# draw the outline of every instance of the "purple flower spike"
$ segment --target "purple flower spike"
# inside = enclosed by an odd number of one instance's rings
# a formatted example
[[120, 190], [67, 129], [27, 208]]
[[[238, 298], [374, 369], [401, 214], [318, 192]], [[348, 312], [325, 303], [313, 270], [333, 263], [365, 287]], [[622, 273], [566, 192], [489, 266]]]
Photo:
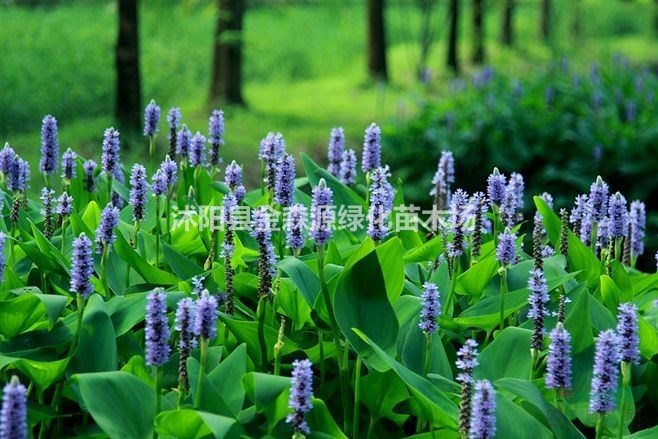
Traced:
[[618, 338], [613, 330], [607, 330], [600, 333], [596, 343], [596, 349], [591, 387], [589, 409], [590, 414], [599, 413], [605, 413], [613, 411], [616, 405], [615, 399], [617, 390], [619, 369], [618, 365], [619, 361], [619, 343]]
[[85, 175], [85, 190], [90, 193], [96, 191], [96, 180], [94, 174], [98, 164], [92, 160], [88, 160], [84, 163], [83, 167]]
[[329, 163], [328, 168], [329, 172], [336, 177], [340, 177], [340, 172], [341, 164], [345, 147], [345, 137], [343, 127], [336, 127], [331, 130], [330, 140], [328, 146], [328, 159]]
[[506, 191], [506, 178], [503, 174], [502, 175], [496, 167], [493, 171], [489, 176], [487, 180], [487, 194], [489, 201], [492, 205], [496, 205], [501, 206], [504, 200]]
[[513, 172], [510, 176], [506, 190], [511, 193], [515, 210], [522, 210], [524, 206], [524, 180], [522, 175], [518, 173]]
[[295, 187], [294, 183], [295, 177], [295, 164], [294, 157], [288, 154], [284, 154], [277, 163], [276, 178], [274, 197], [275, 202], [282, 206], [287, 207], [292, 206]]
[[386, 235], [390, 230], [390, 225], [388, 219], [393, 207], [394, 194], [394, 190], [388, 179], [391, 175], [388, 166], [373, 169], [371, 172], [370, 198], [370, 205], [367, 218], [368, 220], [368, 228], [367, 233], [374, 241], [380, 241], [384, 239]]
[[528, 281], [528, 288], [531, 293], [528, 300], [530, 305], [530, 309], [528, 313], [528, 318], [533, 320], [533, 333], [531, 343], [531, 348], [540, 351], [543, 347], [544, 319], [548, 316], [547, 305], [550, 299], [546, 280], [542, 269], [535, 269], [530, 272], [531, 275]]
[[260, 143], [258, 158], [264, 162], [265, 166], [265, 183], [268, 190], [273, 191], [275, 188], [276, 180], [277, 164], [279, 160], [285, 152], [285, 141], [282, 134], [270, 132]]
[[203, 290], [201, 296], [197, 301], [196, 307], [197, 311], [194, 326], [194, 333], [202, 339], [211, 340], [215, 338], [217, 334], [217, 309], [218, 305], [217, 298], [214, 296], [209, 294], [207, 290]]
[[629, 217], [631, 256], [634, 257], [638, 257], [644, 253], [644, 242], [646, 223], [646, 212], [644, 203], [636, 200], [631, 203]]
[[362, 164], [362, 169], [364, 173], [366, 173], [381, 166], [381, 128], [374, 123], [373, 123], [366, 129], [364, 138]]
[[176, 184], [177, 180], [177, 175], [178, 167], [176, 163], [167, 155], [164, 160], [161, 164], [160, 168], [164, 176], [164, 180], [167, 188], [171, 189]]
[[495, 437], [496, 431], [496, 393], [488, 380], [482, 380], [475, 383], [474, 387], [475, 391], [472, 401], [472, 409], [470, 419], [470, 426], [469, 439], [489, 439]]
[[605, 217], [608, 212], [608, 186], [599, 175], [590, 188], [590, 194], [588, 200], [589, 211], [592, 217], [592, 221], [597, 222], [601, 221]]
[[285, 226], [286, 236], [286, 240], [288, 247], [294, 250], [301, 250], [304, 246], [306, 238], [306, 232], [307, 228], [306, 223], [308, 212], [306, 208], [301, 204], [298, 203], [291, 206], [288, 210]]
[[144, 218], [145, 206], [147, 199], [147, 190], [146, 169], [140, 164], [134, 164], [132, 168], [130, 180], [131, 187], [130, 192], [130, 205], [132, 206], [133, 214], [133, 221], [140, 221]]
[[441, 313], [441, 304], [439, 298], [440, 296], [438, 288], [435, 284], [427, 282], [423, 284], [422, 307], [419, 326], [422, 331], [427, 334], [434, 334], [438, 329], [438, 325], [437, 320]]
[[2, 408], [0, 414], [0, 438], [5, 439], [26, 439], [28, 436], [27, 413], [27, 390], [25, 386], [21, 384], [17, 376], [13, 375], [9, 383], [4, 386], [3, 393]]
[[434, 196], [434, 200], [437, 208], [442, 210], [447, 208], [450, 203], [451, 195], [451, 191], [450, 189], [455, 180], [454, 158], [452, 152], [448, 151], [442, 151], [438, 164], [437, 169], [432, 181], [433, 188], [430, 192], [430, 196]]
[[120, 149], [119, 132], [112, 127], [105, 130], [103, 139], [101, 160], [103, 172], [107, 175], [114, 176], [120, 166], [120, 156], [119, 158]]
[[206, 139], [201, 133], [197, 131], [197, 132], [192, 138], [190, 142], [188, 159], [191, 166], [205, 166], [206, 162], [206, 149], [205, 145]]
[[557, 329], [551, 330], [545, 382], [547, 388], [552, 389], [560, 388], [565, 389], [571, 389], [572, 382], [571, 377], [572, 372], [571, 367], [571, 337], [568, 331], [559, 324]]
[[54, 174], [57, 170], [59, 153], [58, 134], [57, 120], [52, 115], [48, 115], [43, 118], [41, 132], [41, 148], [40, 171], [45, 174], [50, 175]]
[[509, 232], [509, 230], [507, 230], [500, 234], [498, 238], [499, 240], [496, 251], [496, 256], [499, 262], [504, 265], [510, 265], [514, 263], [516, 259], [516, 235]]
[[628, 235], [628, 218], [627, 203], [625, 198], [619, 191], [609, 198], [608, 216], [610, 220], [610, 224], [609, 233], [611, 238], [620, 238]]
[[164, 365], [169, 359], [171, 351], [169, 344], [170, 337], [169, 324], [167, 314], [166, 295], [162, 289], [158, 289], [147, 295], [147, 303], [145, 320], [146, 356], [146, 364], [158, 367]]
[[222, 110], [212, 110], [209, 120], [209, 133], [208, 140], [211, 146], [210, 153], [210, 164], [217, 166], [221, 161], [219, 154], [220, 148], [224, 143], [224, 114]]
[[94, 273], [94, 269], [92, 251], [92, 241], [82, 232], [78, 237], [73, 240], [72, 247], [72, 262], [70, 288], [71, 292], [80, 294], [85, 298], [89, 296], [93, 291], [93, 287], [90, 280]]
[[10, 144], [6, 142], [2, 150], [0, 150], [0, 172], [4, 173], [6, 177], [9, 173], [10, 175], [12, 165], [14, 161], [17, 156], [13, 148], [9, 145]]
[[617, 328], [620, 356], [620, 360], [634, 364], [638, 364], [640, 359], [639, 344], [637, 306], [629, 302], [618, 305]]
[[144, 115], [144, 135], [151, 137], [155, 136], [159, 130], [159, 125], [161, 114], [161, 109], [156, 103], [153, 98], [146, 107]]
[[460, 372], [456, 377], [457, 381], [464, 382], [472, 382], [472, 373], [475, 367], [477, 367], [479, 363], [477, 359], [478, 353], [477, 346], [478, 348], [478, 343], [472, 339], [467, 339], [462, 347], [458, 350], [457, 354], [458, 360], [456, 361], [456, 365]]
[[106, 247], [110, 250], [112, 243], [116, 240], [115, 229], [119, 223], [119, 210], [110, 203], [108, 203], [101, 213], [100, 223], [96, 231], [96, 238], [97, 252], [101, 255]]
[[225, 183], [234, 194], [236, 201], [239, 204], [243, 200], [246, 193], [246, 190], [242, 182], [242, 166], [238, 165], [235, 160], [230, 164], [226, 166], [225, 173]]
[[312, 383], [313, 379], [312, 364], [307, 358], [303, 360], [296, 360], [292, 362], [293, 367], [289, 400], [288, 406], [294, 412], [286, 417], [286, 422], [291, 424], [296, 434], [304, 433], [310, 435], [310, 430], [308, 425], [304, 418], [306, 414], [312, 409], [313, 405], [312, 399], [313, 395], [313, 387]]
[[67, 217], [72, 213], [73, 209], [73, 197], [68, 194], [67, 192], [63, 192], [57, 199], [56, 213], [62, 217]]
[[353, 149], [349, 149], [343, 152], [342, 159], [340, 165], [340, 180], [343, 184], [348, 185], [353, 185], [356, 181], [356, 174], [357, 160], [355, 151]]
[[181, 155], [184, 157], [188, 157], [191, 143], [192, 139], [192, 134], [185, 124], [183, 124], [181, 129], [178, 133], [177, 144], [176, 149], [176, 153]]
[[64, 179], [71, 180], [75, 178], [76, 174], [76, 166], [77, 154], [68, 148], [66, 152], [62, 155], [62, 173], [61, 177]]
[[152, 180], [151, 189], [154, 195], [157, 196], [165, 195], [167, 192], [167, 186], [166, 175], [162, 171], [162, 169], [158, 169], [154, 175], [152, 176]]
[[319, 246], [326, 244], [332, 238], [332, 224], [333, 220], [331, 207], [333, 202], [333, 194], [331, 189], [327, 187], [324, 179], [320, 179], [319, 184], [312, 190], [311, 223], [309, 235], [312, 240]]

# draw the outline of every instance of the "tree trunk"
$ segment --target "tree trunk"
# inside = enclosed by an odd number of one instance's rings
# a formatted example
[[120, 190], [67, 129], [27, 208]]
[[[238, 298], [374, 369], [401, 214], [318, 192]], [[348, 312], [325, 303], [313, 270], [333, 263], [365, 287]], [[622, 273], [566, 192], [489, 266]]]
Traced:
[[581, 31], [580, 0], [573, 0], [573, 15], [571, 29], [572, 27], [572, 34], [574, 41], [576, 44], [580, 43], [581, 35]]
[[505, 0], [505, 3], [503, 7], [502, 32], [501, 33], [501, 43], [506, 46], [512, 46], [514, 37], [513, 30], [513, 16], [515, 5], [515, 0]]
[[138, 0], [118, 0], [118, 21], [119, 25], [116, 49], [116, 64], [117, 80], [115, 116], [121, 127], [130, 130], [139, 130], [141, 126], [141, 91], [139, 61], [138, 9]]
[[214, 54], [211, 76], [210, 101], [214, 103], [218, 101], [240, 105], [244, 104], [242, 93], [242, 40], [243, 18], [245, 10], [245, 0], [218, 0], [218, 14], [215, 37]]
[[435, 34], [436, 26], [433, 25], [432, 20], [432, 14], [436, 4], [436, 0], [420, 0], [420, 8], [422, 16], [420, 36], [420, 55], [417, 70], [417, 75], [420, 80], [424, 81], [428, 79], [427, 62]]
[[386, 45], [384, 15], [384, 0], [367, 0], [367, 6], [368, 28], [368, 69], [370, 77], [375, 80], [387, 81], [388, 77], [386, 54]]
[[540, 36], [543, 40], [547, 42], [550, 38], [551, 28], [551, 0], [542, 0], [541, 4], [540, 25]]
[[460, 69], [459, 67], [458, 52], [458, 34], [459, 12], [459, 0], [450, 0], [449, 9], [449, 36], [447, 56], [447, 65], [454, 73], [458, 74]]
[[473, 34], [473, 43], [472, 62], [475, 64], [480, 64], [484, 63], [485, 57], [485, 49], [484, 40], [485, 36], [484, 21], [484, 0], [473, 0]]

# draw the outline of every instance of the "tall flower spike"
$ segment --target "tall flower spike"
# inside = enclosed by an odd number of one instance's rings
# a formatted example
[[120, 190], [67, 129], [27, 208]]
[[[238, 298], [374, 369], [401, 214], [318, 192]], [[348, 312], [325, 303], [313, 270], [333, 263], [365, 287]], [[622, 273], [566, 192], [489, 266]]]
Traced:
[[14, 192], [24, 192], [28, 189], [30, 177], [30, 168], [29, 163], [25, 160], [17, 156], [12, 164], [12, 170], [10, 174], [9, 183], [10, 189]]
[[261, 141], [259, 151], [258, 158], [263, 161], [265, 168], [265, 183], [268, 191], [274, 191], [275, 187], [277, 167], [278, 162], [285, 152], [285, 141], [281, 133], [277, 133], [269, 132], [265, 138]]
[[134, 221], [141, 221], [144, 217], [145, 210], [144, 210], [147, 199], [147, 188], [146, 171], [143, 165], [135, 163], [132, 168], [130, 179], [131, 188], [130, 191], [130, 204], [132, 207]]
[[432, 180], [433, 188], [430, 192], [430, 195], [434, 197], [434, 203], [439, 210], [446, 210], [450, 203], [451, 193], [450, 189], [455, 180], [454, 159], [452, 152], [448, 151], [442, 151], [437, 167], [437, 170]]
[[161, 109], [156, 103], [152, 98], [145, 108], [144, 117], [144, 135], [151, 137], [155, 136], [159, 130], [159, 125], [161, 113]]
[[613, 411], [616, 405], [615, 399], [617, 390], [619, 369], [618, 365], [619, 359], [619, 345], [618, 338], [613, 330], [607, 330], [600, 333], [596, 343], [596, 349], [590, 395], [589, 410], [590, 414], [599, 413], [605, 413]]
[[178, 136], [178, 129], [181, 123], [181, 113], [179, 107], [174, 107], [169, 109], [166, 119], [169, 127], [169, 134], [168, 138], [169, 142], [169, 148], [168, 155], [173, 158], [177, 152]]
[[188, 384], [187, 360], [191, 352], [196, 346], [196, 337], [193, 330], [193, 326], [196, 316], [196, 307], [194, 301], [190, 298], [183, 298], [178, 303], [175, 318], [175, 330], [180, 333], [178, 342], [179, 358], [178, 374], [180, 379], [187, 388]]
[[591, 184], [588, 206], [589, 204], [589, 210], [593, 221], [598, 223], [606, 214], [608, 210], [608, 186], [599, 175], [595, 182]]
[[639, 344], [637, 306], [629, 302], [618, 305], [617, 328], [620, 357], [621, 361], [634, 364], [638, 364], [640, 359], [639, 352]]
[[472, 250], [471, 250], [473, 261], [477, 260], [480, 255], [482, 243], [482, 237], [485, 218], [486, 220], [486, 210], [487, 204], [485, 195], [481, 192], [477, 192], [470, 198], [470, 210], [474, 216], [472, 240]]
[[568, 212], [565, 208], [560, 209], [561, 224], [559, 242], [559, 250], [560, 254], [564, 255], [568, 262]]
[[190, 142], [189, 149], [189, 154], [188, 158], [191, 166], [205, 166], [206, 162], [206, 146], [205, 148], [206, 138], [198, 131], [192, 138]]
[[496, 251], [496, 256], [499, 262], [504, 265], [510, 265], [514, 263], [516, 259], [516, 235], [512, 233], [507, 229], [499, 235], [499, 240]]
[[90, 280], [94, 273], [94, 269], [92, 251], [92, 241], [82, 232], [78, 237], [73, 240], [72, 247], [72, 262], [70, 286], [71, 292], [79, 294], [84, 298], [88, 297], [93, 291], [93, 287]]
[[62, 178], [70, 181], [76, 177], [76, 166], [77, 154], [68, 148], [62, 156]]
[[440, 295], [437, 285], [427, 282], [423, 284], [422, 307], [420, 317], [419, 327], [425, 334], [434, 334], [438, 329], [438, 325], [437, 320], [441, 313], [441, 304], [439, 299]]
[[506, 178], [504, 174], [500, 174], [498, 168], [494, 168], [492, 174], [489, 175], [487, 181], [487, 193], [488, 199], [491, 205], [501, 206], [504, 200], [506, 192]]
[[194, 333], [202, 339], [211, 340], [215, 338], [217, 334], [217, 309], [218, 305], [217, 298], [214, 296], [209, 294], [207, 290], [203, 290], [201, 296], [197, 301], [196, 308], [197, 310], [194, 325]]
[[558, 327], [550, 332], [550, 342], [548, 352], [545, 382], [547, 388], [552, 389], [562, 388], [566, 390], [571, 389], [572, 384], [571, 355], [571, 337], [568, 331], [563, 328], [562, 324], [558, 324]]
[[0, 171], [7, 176], [11, 172], [11, 168], [12, 164], [17, 156], [13, 148], [8, 144], [10, 143], [5, 143], [4, 147], [0, 151]]
[[0, 414], [0, 438], [5, 439], [26, 439], [28, 436], [27, 413], [27, 390], [25, 386], [21, 384], [17, 376], [13, 375], [9, 383], [4, 386], [3, 393], [2, 408]]
[[489, 439], [495, 437], [496, 431], [496, 394], [490, 382], [486, 380], [482, 380], [475, 383], [474, 388], [475, 390], [472, 403], [472, 410], [470, 420], [470, 426], [469, 439]]
[[348, 185], [353, 185], [356, 181], [356, 174], [357, 160], [355, 151], [352, 149], [346, 149], [343, 153], [340, 165], [340, 180], [343, 184]]
[[6, 233], [0, 232], [0, 282], [1, 284], [4, 279], [5, 263], [6, 263], [5, 259]]
[[259, 249], [259, 256], [258, 267], [259, 279], [258, 292], [260, 297], [271, 297], [272, 284], [276, 271], [275, 265], [276, 261], [274, 250], [271, 240], [271, 230], [270, 217], [266, 206], [262, 206], [253, 211], [251, 230], [251, 236], [255, 238], [258, 243]]
[[238, 204], [243, 200], [246, 193], [246, 190], [242, 182], [242, 166], [237, 164], [235, 160], [230, 164], [226, 166], [225, 173], [225, 185], [234, 193], [236, 200]]
[[293, 155], [285, 154], [279, 159], [277, 164], [276, 179], [274, 197], [276, 203], [284, 207], [288, 207], [292, 205], [295, 186], [294, 182], [295, 178], [295, 163]]
[[184, 157], [188, 157], [189, 155], [190, 147], [192, 139], [192, 134], [185, 124], [183, 124], [181, 130], [178, 132], [176, 149], [176, 153]]
[[115, 229], [119, 223], [119, 210], [110, 203], [108, 203], [101, 213], [100, 223], [96, 231], [96, 237], [97, 253], [101, 255], [105, 248], [111, 248], [112, 243], [116, 240]]
[[57, 121], [52, 115], [47, 115], [43, 118], [41, 132], [41, 148], [40, 171], [45, 174], [50, 175], [54, 174], [57, 170], [59, 154], [58, 133]]
[[57, 203], [56, 212], [61, 217], [63, 218], [68, 216], [72, 213], [73, 209], [73, 197], [68, 194], [67, 192], [63, 192], [57, 199]]
[[471, 410], [472, 389], [473, 379], [472, 375], [474, 368], [479, 364], [477, 359], [478, 353], [477, 349], [478, 343], [472, 339], [467, 339], [462, 347], [458, 351], [456, 365], [460, 372], [455, 379], [461, 383], [461, 393], [460, 410], [459, 427], [461, 435], [467, 435], [469, 430]]
[[644, 242], [646, 222], [646, 214], [645, 205], [643, 202], [636, 200], [631, 203], [629, 216], [630, 240], [631, 257], [636, 258], [644, 253]]
[[116, 168], [118, 168], [120, 163], [120, 147], [119, 132], [112, 127], [105, 130], [102, 146], [102, 152], [101, 159], [103, 172], [107, 175], [110, 175], [114, 176], [116, 172]]
[[610, 221], [610, 226], [609, 233], [611, 238], [620, 238], [628, 235], [628, 223], [629, 225], [628, 217], [627, 202], [624, 196], [619, 192], [617, 192], [609, 198], [608, 216]]
[[[512, 194], [514, 206], [514, 210], [522, 210], [524, 206], [524, 180], [522, 175], [518, 173], [513, 172], [510, 176], [506, 190]], [[542, 196], [543, 199], [543, 193]]]
[[391, 175], [388, 166], [373, 169], [371, 172], [370, 198], [370, 205], [368, 215], [368, 228], [367, 233], [374, 241], [382, 241], [390, 229], [388, 218], [392, 210], [393, 206], [394, 191], [392, 185], [388, 182], [388, 178]]
[[589, 210], [589, 200], [588, 195], [582, 194], [575, 197], [574, 205], [571, 210], [569, 221], [573, 226], [572, 231], [579, 237], [583, 220]]
[[166, 176], [163, 172], [162, 169], [158, 169], [154, 175], [152, 176], [152, 180], [151, 189], [154, 195], [157, 196], [165, 195], [167, 192], [167, 183]]
[[285, 224], [286, 240], [288, 247], [295, 251], [301, 250], [304, 246], [306, 238], [306, 231], [307, 229], [306, 222], [308, 214], [306, 207], [299, 203], [295, 203], [288, 210]]
[[167, 314], [166, 295], [162, 289], [156, 289], [147, 296], [145, 325], [146, 364], [158, 367], [164, 365], [169, 359], [171, 351], [169, 344], [170, 337], [169, 324]]
[[531, 348], [539, 352], [543, 348], [544, 320], [548, 314], [547, 305], [550, 299], [546, 280], [542, 269], [535, 269], [531, 271], [531, 275], [528, 281], [528, 288], [531, 293], [528, 300], [530, 305], [530, 309], [528, 313], [528, 318], [533, 320], [533, 332], [531, 340]]
[[41, 192], [40, 198], [43, 205], [41, 212], [44, 216], [44, 235], [49, 241], [52, 237], [53, 231], [53, 211], [54, 191], [47, 188], [43, 188]]
[[224, 240], [222, 244], [222, 256], [224, 257], [225, 279], [226, 301], [226, 313], [230, 315], [234, 314], [234, 291], [233, 278], [235, 273], [232, 264], [232, 258], [234, 253], [235, 225], [234, 213], [238, 203], [234, 192], [229, 192], [224, 198], [223, 202], [222, 217], [222, 221], [225, 229]]
[[465, 247], [465, 237], [468, 232], [467, 223], [471, 213], [471, 204], [470, 206], [467, 193], [460, 189], [457, 189], [452, 197], [450, 204], [450, 226], [452, 231], [453, 237], [452, 243], [450, 243], [449, 257], [458, 257], [462, 255]]
[[313, 379], [312, 364], [307, 358], [303, 360], [294, 360], [292, 364], [293, 368], [291, 380], [291, 385], [288, 406], [294, 412], [286, 417], [286, 421], [293, 427], [295, 434], [310, 434], [310, 430], [307, 423], [304, 418], [306, 414], [312, 409], [313, 405], [312, 401], [313, 387], [312, 383]]
[[366, 173], [381, 166], [381, 128], [374, 123], [372, 123], [365, 131], [363, 148], [362, 167], [363, 172]]
[[506, 190], [502, 203], [500, 207], [500, 214], [501, 220], [505, 227], [512, 228], [516, 225], [517, 221], [516, 198], [515, 194], [510, 190]]
[[311, 216], [311, 223], [309, 235], [312, 240], [319, 246], [326, 244], [332, 238], [332, 223], [333, 221], [331, 208], [333, 201], [333, 194], [331, 189], [327, 187], [324, 179], [320, 179], [319, 183], [312, 191], [312, 200], [310, 216]]
[[224, 112], [216, 109], [211, 112], [209, 119], [209, 133], [208, 140], [211, 146], [210, 151], [210, 164], [216, 166], [222, 161], [219, 154], [220, 148], [224, 143]]
[[343, 127], [334, 127], [331, 131], [330, 139], [328, 145], [328, 171], [336, 177], [340, 177], [340, 172], [341, 164], [345, 147], [345, 137]]
[[164, 181], [168, 189], [172, 189], [177, 181], [177, 175], [178, 167], [176, 163], [167, 155], [164, 160], [161, 164], [160, 168], [162, 172], [164, 177]]
[[92, 160], [88, 160], [84, 163], [83, 168], [85, 175], [84, 183], [85, 185], [85, 190], [90, 193], [96, 191], [96, 186], [95, 171], [98, 165]]

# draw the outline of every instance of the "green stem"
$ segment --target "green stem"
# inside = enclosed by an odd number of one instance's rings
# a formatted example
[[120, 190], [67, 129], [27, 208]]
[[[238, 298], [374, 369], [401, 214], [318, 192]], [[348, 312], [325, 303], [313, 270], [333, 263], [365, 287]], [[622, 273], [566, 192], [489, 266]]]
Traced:
[[62, 222], [61, 241], [61, 253], [64, 254], [65, 248], [66, 233], [67, 219], [63, 219]]
[[155, 160], [155, 145], [154, 138], [153, 136], [149, 136], [149, 153], [150, 167], [152, 172], [154, 170]]
[[427, 376], [429, 372], [430, 363], [431, 345], [431, 339], [432, 335], [428, 333], [425, 334], [426, 338], [426, 348], [425, 355], [424, 370], [423, 377], [427, 377]]
[[107, 193], [108, 197], [107, 199], [107, 203], [111, 203], [112, 199], [112, 193], [113, 179], [112, 175], [108, 174], [107, 177]]
[[156, 195], [156, 227], [155, 231], [156, 243], [156, 253], [155, 266], [158, 267], [160, 258], [160, 243], [161, 225], [160, 202], [160, 197]]
[[614, 245], [614, 257], [617, 261], [621, 262], [622, 258], [622, 248], [621, 244], [622, 242], [622, 238], [615, 238]]
[[366, 439], [371, 439], [374, 429], [375, 424], [375, 420], [373, 415], [371, 413]]
[[323, 342], [323, 337], [322, 332], [319, 327], [318, 329], [317, 327], [319, 344], [320, 364], [320, 386], [324, 385], [325, 381], [325, 362]]
[[355, 366], [355, 373], [354, 396], [354, 406], [353, 429], [353, 438], [358, 439], [359, 434], [360, 412], [360, 382], [362, 361], [360, 356], [357, 355]]
[[161, 403], [162, 371], [156, 366], [154, 366], [155, 384], [155, 415], [157, 416], [161, 409]]
[[504, 265], [500, 272], [500, 330], [502, 331], [504, 328], [505, 296], [507, 293], [507, 269]]
[[598, 413], [598, 415], [595, 430], [595, 439], [598, 439], [603, 438], [604, 423], [605, 417], [605, 413]]
[[164, 215], [165, 213], [166, 228], [165, 233], [168, 234], [168, 241], [171, 245], [171, 224], [170, 211], [171, 201], [169, 191], [168, 191], [166, 196], [165, 203], [165, 210]]
[[445, 306], [446, 312], [448, 315], [452, 316], [452, 308], [455, 292], [457, 275], [458, 271], [458, 259], [454, 258], [452, 266], [453, 268], [452, 272], [450, 276], [450, 284], [448, 296], [446, 300]]
[[109, 256], [109, 245], [105, 243], [103, 250], [101, 258], [101, 280], [104, 290], [105, 294], [109, 297], [110, 292], [109, 287], [107, 273], [107, 268]]
[[200, 343], [200, 362], [199, 373], [197, 383], [195, 406], [196, 410], [200, 408], [201, 398], [203, 386], [203, 380], [205, 373], [206, 360], [207, 356], [208, 346], [208, 339], [204, 338], [201, 338]]
[[618, 438], [620, 439], [623, 437], [626, 406], [626, 397], [627, 387], [629, 387], [631, 382], [631, 364], [626, 361], [622, 361], [621, 365], [622, 377], [622, 381], [621, 396], [619, 414], [619, 421]]
[[258, 327], [257, 331], [259, 344], [260, 348], [261, 364], [260, 372], [266, 372], [267, 362], [267, 349], [265, 337], [264, 332], [265, 318], [266, 314], [266, 298], [260, 298], [258, 304], [257, 309]]

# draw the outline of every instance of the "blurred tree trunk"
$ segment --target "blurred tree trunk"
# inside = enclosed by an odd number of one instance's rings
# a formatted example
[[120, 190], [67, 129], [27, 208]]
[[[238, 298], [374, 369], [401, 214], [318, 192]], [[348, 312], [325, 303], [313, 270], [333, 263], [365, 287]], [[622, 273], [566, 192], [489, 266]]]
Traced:
[[473, 16], [472, 15], [473, 23], [473, 43], [472, 62], [475, 64], [482, 64], [485, 59], [485, 49], [484, 40], [485, 36], [484, 21], [484, 0], [473, 0], [472, 4], [473, 12], [472, 10]]
[[514, 37], [513, 30], [513, 17], [515, 5], [515, 0], [505, 0], [503, 7], [502, 32], [501, 30], [501, 43], [506, 46], [512, 46]]
[[116, 49], [116, 64], [117, 80], [115, 116], [121, 127], [131, 130], [139, 130], [141, 126], [141, 91], [139, 61], [138, 9], [138, 0], [118, 0], [118, 21], [119, 25]]
[[458, 55], [458, 34], [459, 12], [459, 0], [450, 0], [449, 7], [449, 36], [447, 56], [447, 65], [454, 73], [458, 74], [460, 70]]
[[375, 80], [387, 81], [388, 77], [386, 54], [386, 46], [384, 16], [384, 0], [367, 0], [368, 34], [368, 68], [370, 77]]
[[551, 0], [542, 0], [541, 4], [540, 23], [540, 35], [542, 39], [546, 42], [549, 40], [551, 31]]
[[573, 0], [573, 15], [571, 29], [572, 27], [572, 35], [575, 43], [577, 44], [580, 42], [581, 34], [581, 15], [580, 6], [581, 0]]
[[436, 27], [432, 25], [432, 14], [436, 5], [436, 0], [420, 0], [419, 5], [421, 10], [422, 18], [420, 36], [420, 55], [417, 70], [417, 76], [422, 81], [428, 78], [427, 61], [432, 44], [434, 40]]
[[218, 13], [215, 36], [214, 53], [211, 75], [210, 102], [223, 102], [240, 105], [244, 104], [241, 90], [242, 86], [242, 40], [243, 18], [245, 10], [245, 0], [218, 0]]

